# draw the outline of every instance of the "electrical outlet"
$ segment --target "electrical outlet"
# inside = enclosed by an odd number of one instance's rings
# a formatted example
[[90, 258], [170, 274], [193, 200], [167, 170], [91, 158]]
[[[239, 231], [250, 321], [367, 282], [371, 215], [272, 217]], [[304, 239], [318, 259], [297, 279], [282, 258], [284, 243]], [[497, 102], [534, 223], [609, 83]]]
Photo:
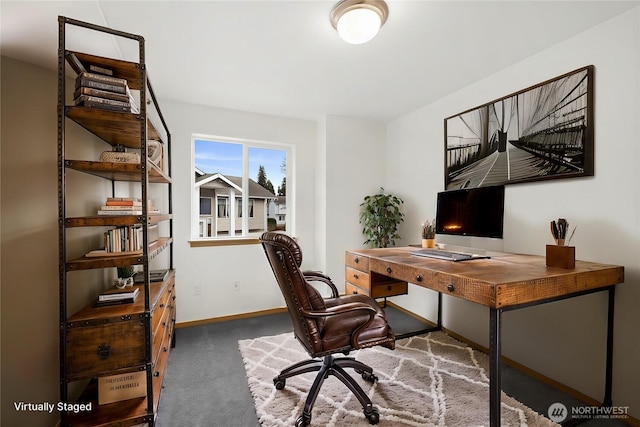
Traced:
[[193, 294], [196, 295], [201, 295], [201, 287], [199, 286], [194, 286], [193, 290]]

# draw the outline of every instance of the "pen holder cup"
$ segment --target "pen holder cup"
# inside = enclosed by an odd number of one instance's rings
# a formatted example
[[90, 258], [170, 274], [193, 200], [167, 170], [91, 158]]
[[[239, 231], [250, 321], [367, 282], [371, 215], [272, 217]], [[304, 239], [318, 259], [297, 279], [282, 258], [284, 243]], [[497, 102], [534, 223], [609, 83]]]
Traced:
[[575, 268], [575, 246], [546, 245], [546, 265], [550, 267], [554, 267], [567, 269], [571, 269]]

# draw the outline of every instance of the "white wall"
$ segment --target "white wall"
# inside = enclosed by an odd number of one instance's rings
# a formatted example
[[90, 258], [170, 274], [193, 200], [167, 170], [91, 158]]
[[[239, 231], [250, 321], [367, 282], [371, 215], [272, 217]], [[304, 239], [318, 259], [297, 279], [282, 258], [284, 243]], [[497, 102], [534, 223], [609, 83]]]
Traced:
[[326, 162], [325, 199], [317, 208], [325, 214], [326, 222], [321, 240], [325, 239], [326, 251], [323, 255], [326, 261], [322, 268], [334, 281], [339, 290], [344, 291], [344, 258], [346, 250], [363, 247], [364, 239], [359, 222], [360, 205], [366, 195], [377, 193], [384, 183], [385, 175], [386, 131], [383, 125], [371, 121], [334, 116], [330, 116], [325, 119], [326, 123], [325, 132], [327, 138], [324, 142]]
[[[505, 231], [502, 246], [505, 251], [544, 255], [545, 245], [551, 243], [548, 224], [551, 219], [565, 217], [578, 226], [573, 242], [579, 259], [625, 265], [625, 283], [617, 286], [616, 301], [613, 393], [614, 405], [629, 406], [632, 416], [640, 417], [640, 369], [636, 366], [640, 356], [639, 324], [640, 276], [640, 179], [638, 164], [640, 160], [640, 95], [640, 7], [630, 11], [401, 118], [388, 126], [387, 188], [400, 194], [407, 203], [407, 218], [401, 232], [405, 243], [416, 243], [419, 223], [435, 214], [435, 196], [443, 187], [444, 162], [443, 155], [444, 138], [443, 119], [457, 113], [589, 64], [595, 64], [595, 177], [560, 180], [506, 186]], [[606, 310], [606, 294], [602, 293], [508, 313], [503, 316], [503, 351], [506, 356], [599, 400], [603, 399]], [[472, 340], [488, 345], [488, 309], [445, 296], [443, 321], [445, 326]], [[395, 301], [426, 316], [432, 315], [435, 296], [412, 286], [410, 292], [425, 298], [401, 297]], [[472, 246], [501, 246], [494, 240], [477, 239], [466, 243]], [[446, 236], [439, 236], [440, 241], [447, 241]]]
[[[179, 300], [177, 307], [177, 323], [200, 320], [268, 309], [284, 306], [284, 302], [262, 249], [260, 245], [192, 247], [189, 243], [190, 235], [192, 168], [193, 149], [191, 139], [193, 133], [224, 137], [290, 144], [295, 147], [294, 160], [286, 166], [294, 169], [294, 185], [288, 185], [288, 191], [294, 191], [297, 223], [294, 233], [305, 248], [305, 265], [309, 268], [316, 268], [314, 262], [315, 219], [314, 164], [316, 145], [316, 127], [315, 122], [197, 106], [166, 100], [160, 100], [161, 107], [171, 133], [173, 152], [172, 174], [174, 187], [174, 265], [177, 271], [176, 289]], [[194, 295], [194, 287], [200, 287], [201, 295]], [[241, 283], [237, 290], [234, 285], [235, 281]]]

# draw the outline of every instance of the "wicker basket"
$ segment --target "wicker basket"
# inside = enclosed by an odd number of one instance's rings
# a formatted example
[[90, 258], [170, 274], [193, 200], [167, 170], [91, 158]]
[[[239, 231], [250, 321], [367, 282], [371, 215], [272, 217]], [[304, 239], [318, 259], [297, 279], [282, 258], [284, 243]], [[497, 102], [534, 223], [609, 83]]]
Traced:
[[140, 155], [137, 153], [132, 153], [113, 151], [104, 151], [100, 157], [100, 161], [107, 162], [130, 163], [140, 163]]

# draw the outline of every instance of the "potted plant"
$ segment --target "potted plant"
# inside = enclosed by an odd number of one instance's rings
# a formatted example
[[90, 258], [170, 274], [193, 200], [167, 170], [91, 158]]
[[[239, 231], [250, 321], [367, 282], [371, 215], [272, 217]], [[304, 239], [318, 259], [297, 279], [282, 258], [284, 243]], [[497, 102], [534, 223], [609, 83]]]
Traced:
[[401, 205], [405, 202], [396, 196], [388, 194], [384, 194], [384, 189], [380, 187], [380, 193], [370, 196], [366, 196], [363, 203], [361, 204], [360, 223], [363, 225], [362, 232], [368, 239], [363, 244], [369, 244], [373, 247], [384, 248], [395, 243], [395, 239], [399, 239], [398, 226], [404, 219], [404, 214], [401, 210]]
[[435, 220], [428, 220], [423, 223], [422, 228], [422, 248], [431, 248], [435, 247]]
[[117, 267], [117, 275], [118, 279], [115, 281], [116, 287], [120, 288], [124, 288], [126, 286], [132, 286], [134, 282], [133, 278], [135, 271], [134, 267], [130, 265], [130, 266]]

